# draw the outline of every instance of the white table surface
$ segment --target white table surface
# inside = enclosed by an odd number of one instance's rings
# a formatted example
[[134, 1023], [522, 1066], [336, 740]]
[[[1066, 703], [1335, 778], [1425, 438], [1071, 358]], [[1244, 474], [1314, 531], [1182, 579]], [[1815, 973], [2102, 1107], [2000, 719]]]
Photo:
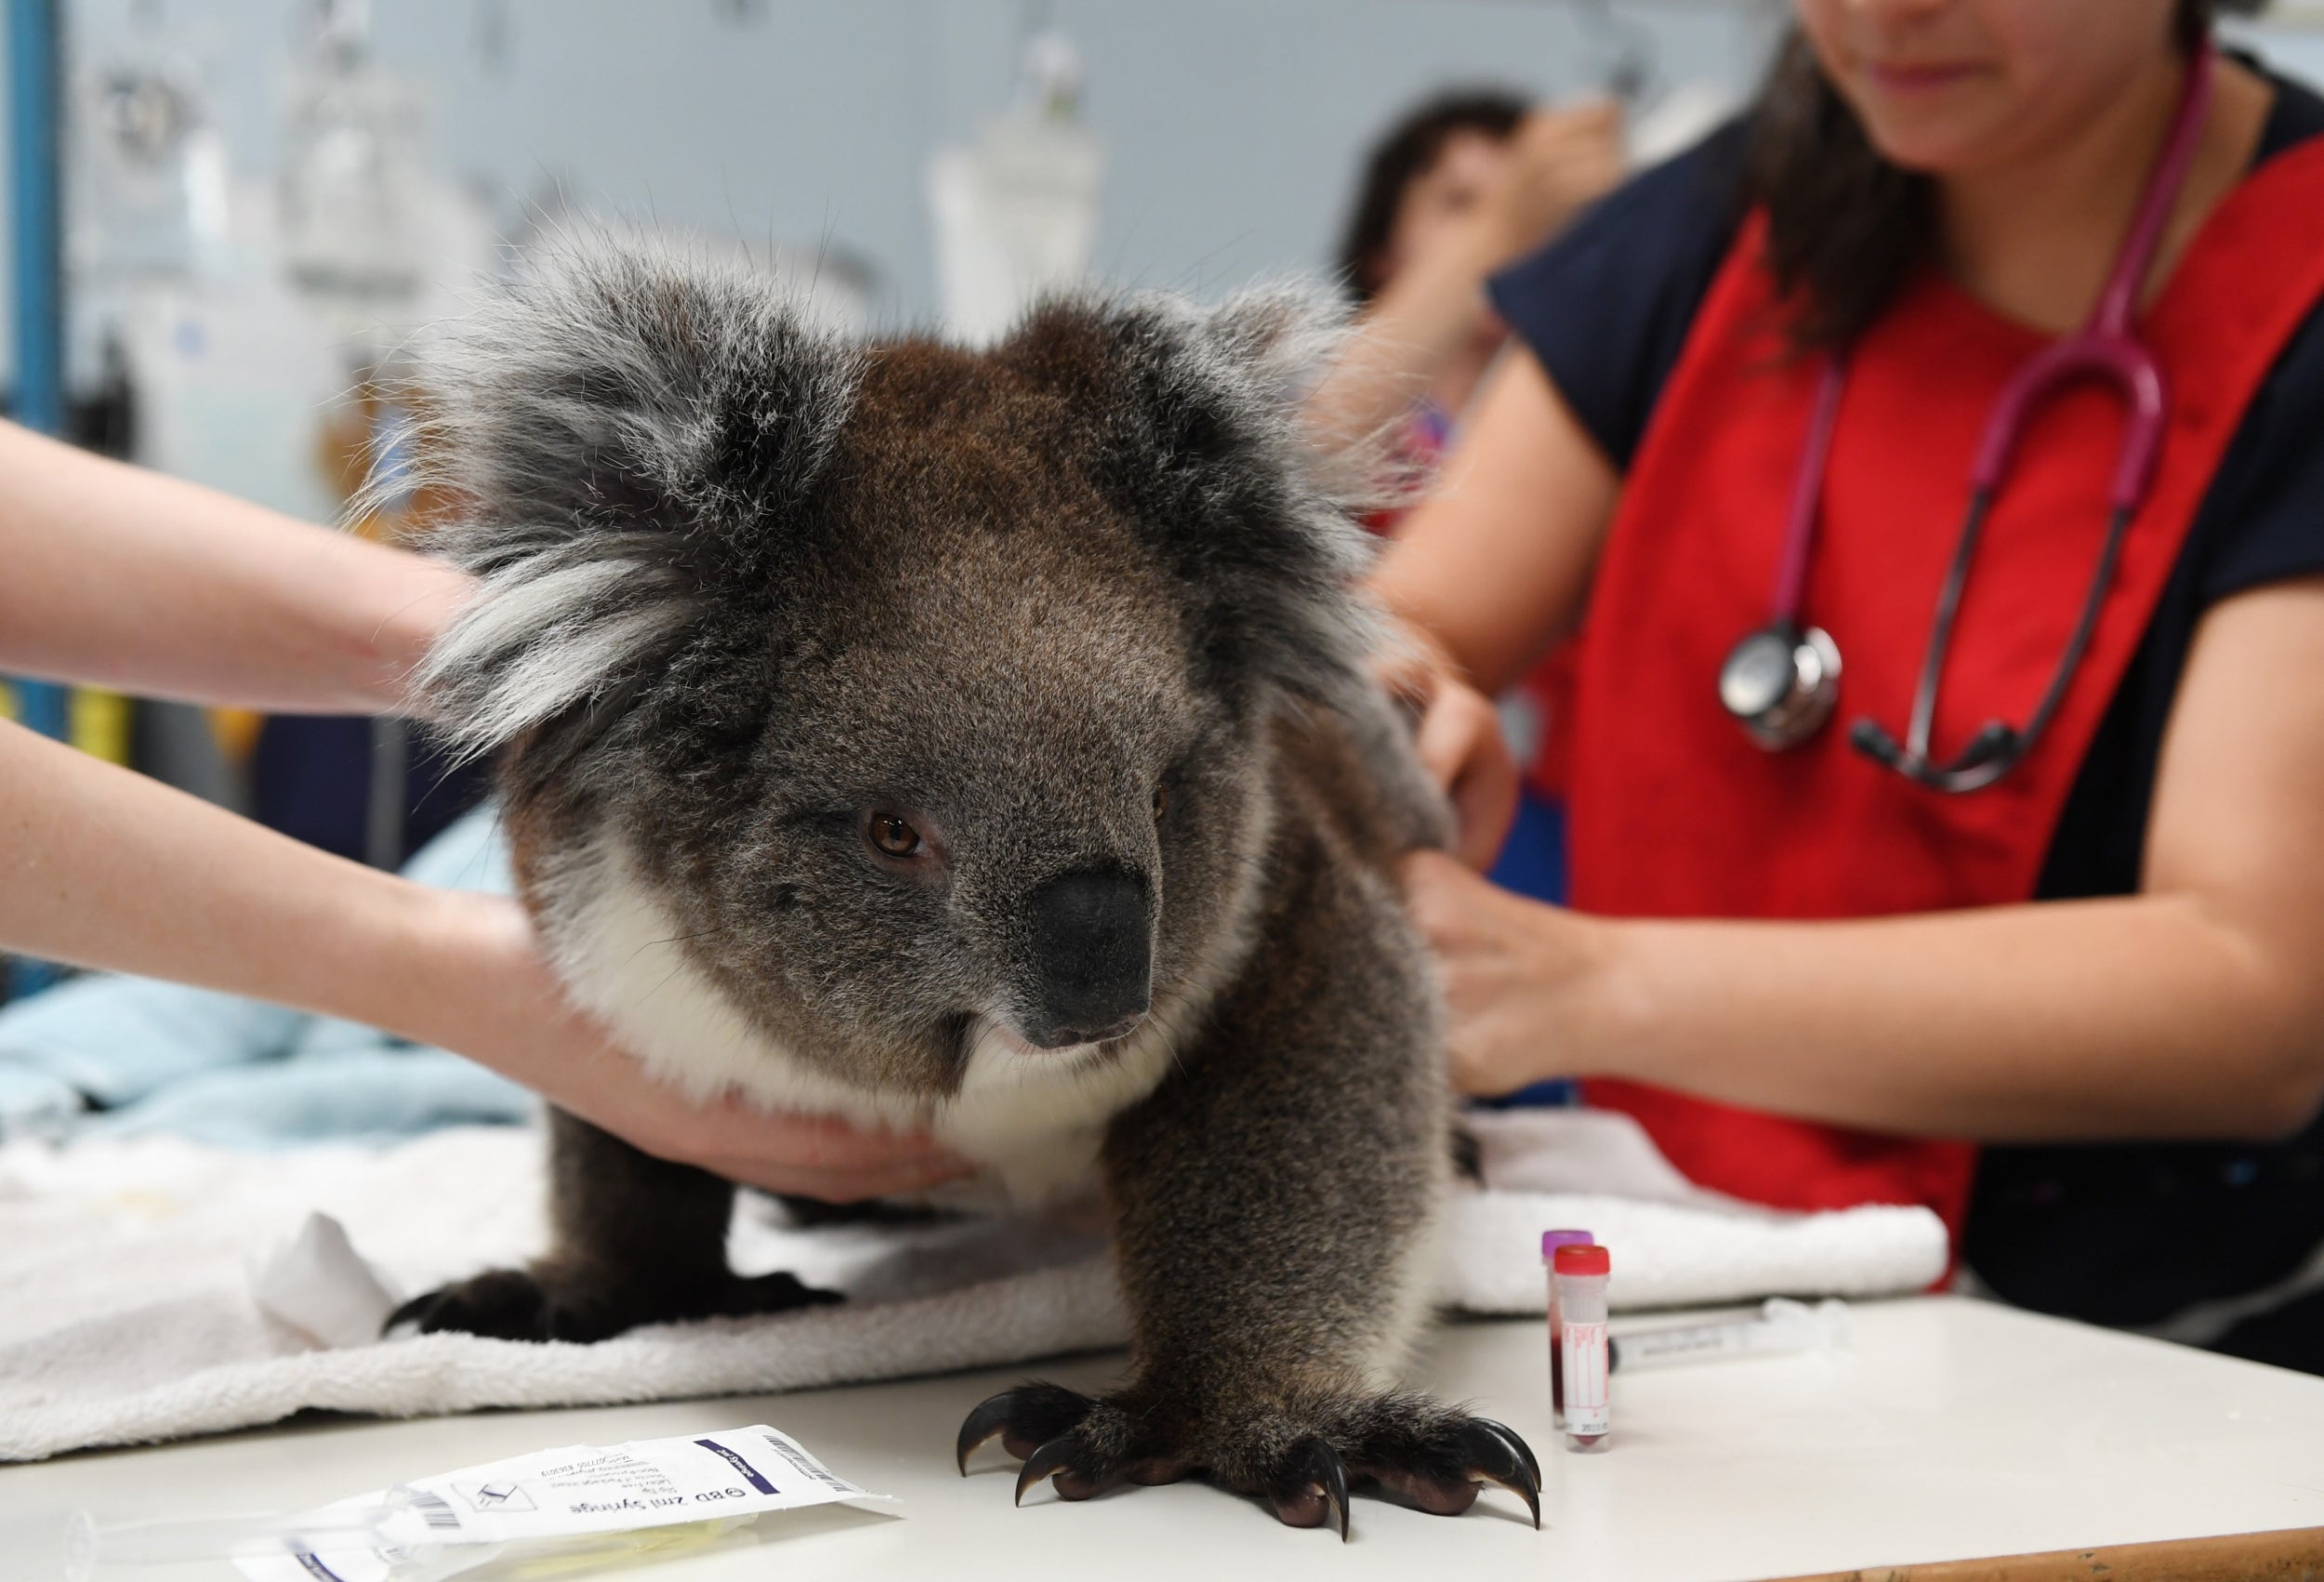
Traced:
[[[1094, 1389], [1113, 1376], [1116, 1357], [782, 1396], [397, 1422], [324, 1420], [169, 1445], [0, 1468], [0, 1580], [48, 1579], [55, 1565], [41, 1535], [76, 1507], [110, 1521], [302, 1508], [425, 1474], [555, 1445], [663, 1436], [763, 1421], [790, 1432], [846, 1478], [900, 1498], [891, 1515], [840, 1508], [772, 1515], [706, 1549], [622, 1574], [674, 1582], [838, 1576], [1024, 1582], [1029, 1578], [1420, 1578], [1556, 1577], [1562, 1582], [1734, 1582], [1874, 1565], [2324, 1524], [2324, 1380], [1951, 1298], [1858, 1305], [1854, 1344], [1838, 1356], [1751, 1359], [1616, 1377], [1616, 1449], [1602, 1457], [1569, 1455], [1548, 1426], [1542, 1326], [1526, 1322], [1452, 1325], [1436, 1334], [1419, 1378], [1524, 1431], [1545, 1461], [1544, 1530], [1536, 1534], [1514, 1498], [1490, 1490], [1463, 1519], [1436, 1518], [1359, 1495], [1350, 1546], [1327, 1532], [1283, 1529], [1261, 1508], [1200, 1483], [1129, 1489], [1069, 1506], [1043, 1487], [1012, 1510], [1013, 1462], [992, 1446], [959, 1478], [951, 1462], [953, 1434], [972, 1404], [1028, 1372]], [[123, 1571], [150, 1582], [193, 1582], [235, 1575], [221, 1562]]]

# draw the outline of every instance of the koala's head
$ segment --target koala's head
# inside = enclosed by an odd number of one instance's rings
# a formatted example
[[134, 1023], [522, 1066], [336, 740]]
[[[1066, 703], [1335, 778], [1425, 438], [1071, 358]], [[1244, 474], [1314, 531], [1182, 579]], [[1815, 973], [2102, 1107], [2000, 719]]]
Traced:
[[867, 1087], [939, 1096], [956, 1087], [976, 1039], [999, 1035], [1020, 1052], [1106, 1043], [1185, 1003], [1225, 953], [1249, 896], [1265, 818], [1269, 718], [1289, 700], [1327, 700], [1354, 681], [1369, 629], [1347, 590], [1365, 556], [1344, 465], [1302, 442], [1296, 409], [1331, 329], [1295, 294], [1253, 295], [1207, 311], [1160, 298], [1062, 300], [1035, 311], [1007, 341], [979, 354], [917, 341], [858, 349], [809, 331], [768, 282], [658, 252], [572, 248], [507, 290], [434, 360], [432, 449], [459, 508], [435, 546], [480, 576], [482, 591], [432, 656], [426, 675], [444, 722], [475, 750], [498, 749], [526, 889], [548, 929], [585, 927], [606, 885], [628, 886], [741, 1011], [798, 1055]]

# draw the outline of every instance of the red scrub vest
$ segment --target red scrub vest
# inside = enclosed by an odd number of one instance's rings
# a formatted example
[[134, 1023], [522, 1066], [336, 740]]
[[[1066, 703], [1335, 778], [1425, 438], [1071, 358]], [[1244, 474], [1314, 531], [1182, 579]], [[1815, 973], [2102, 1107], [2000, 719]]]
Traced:
[[[1768, 620], [1786, 515], [1822, 364], [1789, 349], [1763, 256], [1763, 217], [1747, 218], [1705, 301], [1635, 457], [1591, 596], [1575, 698], [1569, 814], [1575, 906], [1631, 917], [1836, 919], [2023, 903], [2031, 900], [2063, 807], [2247, 403], [2324, 291], [2324, 138], [2265, 161], [2214, 209], [2141, 324], [2169, 377], [2170, 418], [2155, 484], [2132, 527], [2084, 661], [2036, 749], [1996, 786], [1964, 795], [1937, 794], [1878, 766], [1847, 745], [1849, 722], [1867, 713], [1901, 733], [1965, 505], [1973, 456], [1996, 395], [2044, 336], [1995, 314], [1930, 270], [1912, 283], [1852, 350], [1805, 592], [1804, 617], [1832, 634], [1844, 665], [1837, 717], [1812, 742], [1786, 753], [1761, 750], [1720, 706], [1716, 679], [1731, 645]], [[1971, 570], [1942, 689], [1934, 756], [1953, 754], [1991, 717], [2022, 725], [2050, 677], [2086, 595], [2103, 534], [2123, 416], [2119, 399], [2096, 389], [2068, 391], [2042, 408], [2020, 447]], [[1975, 1160], [1969, 1143], [1866, 1134], [1742, 1110], [1625, 1081], [1591, 1080], [1589, 1100], [1633, 1114], [1677, 1167], [1700, 1186], [1795, 1210], [1888, 1202], [1928, 1205], [1959, 1231]]]

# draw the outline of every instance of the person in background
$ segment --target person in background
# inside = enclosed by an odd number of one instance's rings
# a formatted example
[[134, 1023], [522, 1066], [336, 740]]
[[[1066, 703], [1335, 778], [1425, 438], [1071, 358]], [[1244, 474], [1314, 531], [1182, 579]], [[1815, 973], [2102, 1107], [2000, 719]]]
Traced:
[[1315, 419], [1339, 432], [1360, 433], [1404, 419], [1406, 455], [1424, 468], [1435, 461], [1508, 335], [1486, 295], [1485, 283], [1495, 270], [1550, 239], [1620, 180], [1623, 169], [1618, 107], [1608, 100], [1535, 110], [1515, 93], [1462, 87], [1433, 97], [1398, 119], [1370, 150], [1338, 256], [1339, 271], [1358, 310], [1358, 348], [1317, 394]]
[[[1698, 1184], [1787, 1209], [1919, 1203], [1942, 1215], [1968, 1268], [2003, 1299], [2094, 1322], [2151, 1326], [2244, 1355], [2324, 1372], [2324, 97], [2213, 46], [2209, 0], [1792, 0], [1797, 24], [1749, 117], [1628, 185], [1492, 287], [1521, 344], [1490, 378], [1438, 492], [1407, 521], [1375, 576], [1378, 593], [1433, 657], [1415, 673], [1424, 755], [1464, 814], [1467, 850], [1489, 852], [1508, 811], [1512, 770], [1486, 698], [1521, 675], [1589, 599], [1575, 721], [1572, 912], [1508, 894], [1435, 853], [1409, 860], [1408, 894], [1443, 971], [1456, 1080], [1479, 1094], [1574, 1074]], [[2088, 378], [2039, 405], [1981, 513], [1969, 486], [2006, 390], [2106, 301], [2121, 302], [2166, 390], [2152, 472], [2136, 468], [2122, 394]]]
[[[0, 719], [0, 951], [187, 983], [355, 1022], [470, 1057], [650, 1153], [774, 1191], [840, 1202], [912, 1191], [964, 1173], [925, 1136], [861, 1132], [829, 1120], [767, 1114], [733, 1101], [698, 1105], [659, 1083], [564, 1001], [523, 910], [510, 898], [426, 887], [321, 850]], [[465, 575], [420, 556], [308, 525], [197, 486], [112, 462], [0, 422], [0, 671], [177, 700], [297, 714], [409, 710], [405, 679], [469, 591]]]
[[[1361, 338], [1350, 362], [1318, 393], [1321, 418], [1349, 432], [1394, 422], [1397, 460], [1418, 481], [1432, 474], [1509, 333], [1484, 288], [1491, 272], [1558, 234], [1619, 182], [1624, 172], [1620, 109], [1611, 99], [1535, 110], [1519, 95], [1488, 88], [1457, 88], [1427, 99], [1393, 124], [1368, 154], [1339, 256], [1340, 275], [1358, 307]], [[1565, 892], [1562, 726], [1570, 691], [1571, 649], [1561, 644], [1502, 701], [1502, 715], [1528, 774], [1512, 827], [1490, 876], [1498, 884], [1543, 900], [1563, 900]], [[1373, 530], [1392, 535], [1403, 511], [1374, 516]]]

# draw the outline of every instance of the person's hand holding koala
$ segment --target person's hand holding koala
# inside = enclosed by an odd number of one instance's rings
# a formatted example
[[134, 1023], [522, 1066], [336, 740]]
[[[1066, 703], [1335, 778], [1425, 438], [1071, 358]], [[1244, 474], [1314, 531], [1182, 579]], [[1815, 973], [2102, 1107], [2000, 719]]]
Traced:
[[537, 1091], [555, 1107], [601, 1127], [649, 1155], [713, 1171], [725, 1179], [779, 1194], [841, 1205], [918, 1193], [961, 1178], [972, 1167], [921, 1129], [859, 1127], [832, 1116], [770, 1110], [728, 1092], [698, 1099], [655, 1075], [610, 1038], [598, 1020], [574, 1009], [542, 950], [535, 929], [522, 904], [506, 897], [412, 887], [407, 899], [425, 913], [408, 929], [420, 979], [408, 997], [428, 1002], [416, 1012], [430, 1041], [456, 1049]]

